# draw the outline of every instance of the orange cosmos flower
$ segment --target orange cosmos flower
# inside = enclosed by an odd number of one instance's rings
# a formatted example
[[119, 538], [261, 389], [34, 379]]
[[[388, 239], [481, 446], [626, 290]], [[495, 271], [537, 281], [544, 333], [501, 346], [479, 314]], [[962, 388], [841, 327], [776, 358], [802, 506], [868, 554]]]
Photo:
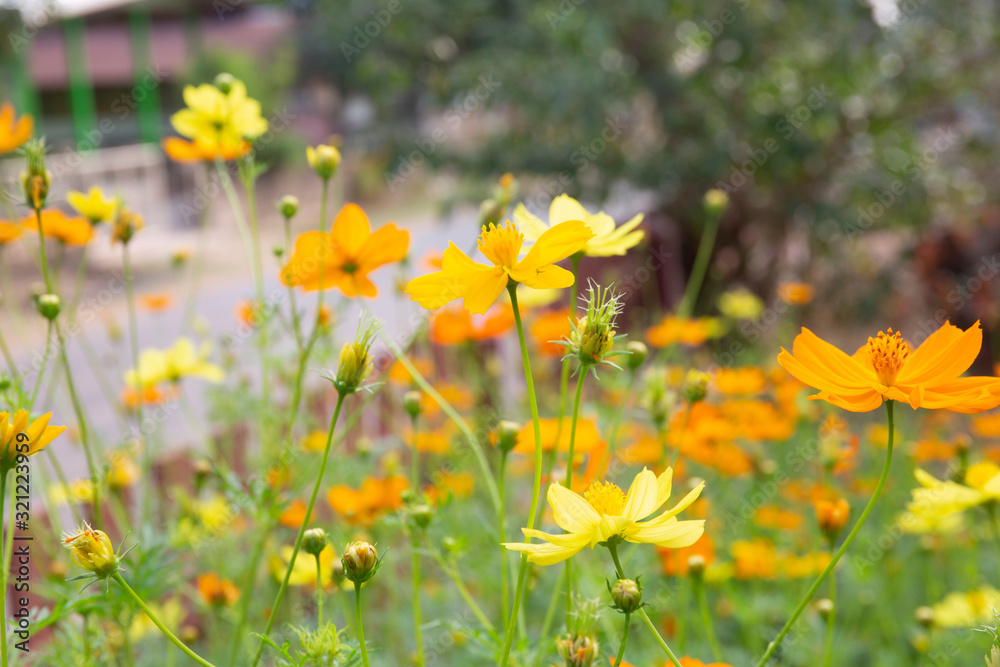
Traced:
[[[559, 429], [558, 420], [553, 418], [539, 419], [540, 423], [541, 446], [544, 451], [550, 450], [557, 446], [556, 438], [558, 432], [558, 451], [568, 452], [570, 437], [571, 426], [569, 418], [563, 419], [563, 428]], [[605, 444], [601, 438], [595, 422], [591, 419], [580, 418], [577, 423], [574, 450], [577, 455], [589, 452]], [[521, 454], [533, 454], [535, 445], [533, 426], [530, 421], [519, 432], [517, 436], [517, 444], [512, 451]]]
[[842, 498], [832, 500], [820, 499], [815, 502], [815, 509], [818, 526], [823, 533], [832, 539], [839, 535], [847, 523], [850, 513], [850, 506], [846, 499]]
[[546, 313], [538, 317], [530, 328], [530, 333], [535, 339], [541, 353], [546, 356], [561, 357], [567, 353], [567, 349], [564, 345], [552, 341], [560, 341], [570, 336], [572, 330], [569, 309], [562, 309]]
[[282, 525], [293, 528], [299, 528], [305, 519], [307, 507], [303, 501], [296, 499], [291, 502], [287, 508], [283, 511], [279, 517], [279, 521]]
[[906, 402], [914, 408], [943, 409], [966, 413], [977, 413], [1000, 405], [1000, 379], [992, 377], [960, 377], [978, 356], [982, 343], [982, 332], [978, 321], [965, 332], [947, 322], [919, 347], [913, 350], [897, 332], [879, 333], [851, 357], [804, 328], [794, 341], [792, 355], [783, 349], [777, 361], [795, 377], [820, 391], [809, 399], [826, 401], [853, 412], [866, 412], [878, 408], [885, 399]]
[[716, 662], [712, 663], [705, 663], [699, 660], [687, 656], [680, 658], [681, 667], [733, 667], [727, 663]]
[[430, 326], [430, 338], [436, 345], [445, 346], [461, 344], [468, 342], [487, 340], [501, 336], [514, 326], [513, 310], [510, 304], [502, 304], [492, 308], [483, 316], [474, 316], [462, 307], [450, 307], [434, 312], [431, 317]]
[[657, 547], [657, 552], [665, 576], [687, 576], [689, 571], [689, 559], [693, 556], [700, 556], [704, 558], [706, 568], [715, 561], [714, 542], [706, 532], [696, 542], [689, 546], [675, 549], [668, 549]]
[[0, 107], [0, 154], [11, 152], [22, 145], [31, 137], [33, 130], [33, 117], [29, 114], [25, 114], [18, 119], [15, 115], [15, 110], [12, 104], [5, 101]]
[[21, 234], [21, 227], [8, 221], [0, 220], [0, 246], [17, 240]]
[[766, 383], [766, 377], [763, 371], [756, 367], [750, 366], [739, 368], [724, 368], [717, 371], [714, 380], [715, 385], [719, 392], [728, 395], [751, 395], [761, 393]]
[[314, 231], [305, 232], [297, 238], [292, 256], [280, 273], [284, 285], [302, 288], [307, 291], [337, 287], [348, 297], [362, 296], [375, 297], [378, 291], [367, 274], [385, 264], [401, 260], [406, 256], [409, 245], [409, 233], [396, 227], [395, 223], [389, 223], [372, 233], [368, 218], [362, 209], [354, 204], [347, 204], [341, 209], [329, 233]]
[[240, 599], [240, 591], [233, 582], [221, 578], [215, 573], [207, 573], [197, 577], [196, 581], [197, 589], [206, 603], [213, 606], [232, 606]]
[[173, 302], [173, 298], [170, 294], [164, 293], [148, 294], [140, 295], [138, 302], [139, 307], [149, 312], [160, 312], [169, 309]]
[[214, 161], [216, 157], [226, 161], [234, 160], [248, 154], [251, 148], [250, 143], [244, 140], [234, 143], [208, 143], [200, 140], [190, 141], [175, 137], [168, 137], [161, 142], [164, 150], [171, 159], [178, 162], [191, 162]]
[[[69, 218], [61, 211], [57, 209], [48, 209], [41, 212], [41, 224], [44, 235], [58, 240], [68, 245], [86, 245], [94, 236], [93, 227], [88, 220], [82, 217]], [[33, 213], [22, 220], [23, 228], [37, 232], [39, 227], [37, 216]]]
[[402, 506], [401, 493], [409, 487], [407, 479], [400, 476], [391, 476], [382, 479], [370, 477], [365, 478], [360, 488], [356, 489], [343, 485], [338, 485], [331, 488], [327, 495], [328, 502], [334, 511], [341, 515], [352, 525], [365, 525], [373, 523], [382, 513], [398, 509]]
[[683, 318], [667, 314], [660, 323], [648, 329], [646, 335], [649, 344], [658, 347], [666, 347], [677, 343], [688, 346], [698, 346], [703, 344], [707, 339], [719, 337], [723, 332], [721, 321], [716, 318]]

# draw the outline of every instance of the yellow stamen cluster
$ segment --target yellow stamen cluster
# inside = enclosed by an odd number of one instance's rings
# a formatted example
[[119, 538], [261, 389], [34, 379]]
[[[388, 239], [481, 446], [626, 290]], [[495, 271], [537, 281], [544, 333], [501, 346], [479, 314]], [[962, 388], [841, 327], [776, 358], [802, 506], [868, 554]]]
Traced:
[[891, 386], [910, 353], [909, 347], [898, 331], [894, 333], [890, 327], [887, 333], [880, 331], [876, 338], [869, 337], [867, 347], [870, 361], [881, 383], [886, 386]]
[[621, 515], [626, 499], [624, 492], [614, 483], [595, 481], [584, 493], [584, 498], [594, 509], [598, 514], [616, 516]]
[[507, 268], [513, 267], [517, 264], [519, 252], [524, 241], [524, 237], [512, 222], [508, 221], [502, 226], [497, 226], [491, 223], [482, 233], [477, 244], [479, 251], [497, 266]]

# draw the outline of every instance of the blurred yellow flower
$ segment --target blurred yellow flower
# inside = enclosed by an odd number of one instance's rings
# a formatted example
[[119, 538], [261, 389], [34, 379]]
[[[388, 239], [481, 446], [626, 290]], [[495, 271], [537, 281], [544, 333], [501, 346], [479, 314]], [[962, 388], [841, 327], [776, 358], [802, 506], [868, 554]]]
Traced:
[[0, 107], [0, 155], [10, 152], [21, 146], [31, 137], [33, 130], [33, 117], [29, 114], [24, 114], [20, 118], [16, 118], [15, 110], [12, 104], [5, 101]]
[[[66, 430], [66, 426], [49, 426], [51, 412], [45, 414], [29, 423], [29, 413], [25, 410], [20, 410], [13, 414], [13, 418], [9, 412], [0, 412], [0, 472], [7, 470], [13, 465], [19, 453], [31, 456], [48, 446], [55, 438]], [[23, 433], [27, 438], [26, 443], [18, 436]]]
[[87, 194], [77, 191], [70, 191], [67, 195], [67, 201], [77, 212], [92, 224], [96, 224], [110, 220], [115, 208], [116, 202], [114, 198], [107, 198], [99, 187], [95, 186], [90, 188]]
[[184, 100], [187, 107], [176, 112], [171, 118], [171, 123], [179, 134], [208, 146], [238, 146], [243, 140], [256, 138], [268, 130], [268, 121], [262, 117], [259, 103], [248, 96], [246, 86], [242, 81], [233, 79], [230, 83], [228, 93], [211, 84], [185, 87], [183, 93]]
[[696, 501], [704, 486], [703, 482], [684, 497], [675, 507], [653, 519], [644, 521], [668, 500], [671, 492], [672, 469], [668, 469], [658, 477], [646, 468], [636, 476], [627, 494], [613, 483], [596, 481], [581, 496], [557, 484], [550, 485], [547, 495], [557, 525], [568, 532], [556, 535], [522, 527], [525, 537], [543, 540], [537, 543], [503, 543], [507, 549], [528, 554], [528, 560], [543, 565], [551, 565], [568, 559], [586, 547], [590, 548], [613, 537], [618, 537], [633, 543], [650, 543], [666, 548], [687, 547], [697, 541], [704, 532], [704, 520], [678, 522], [675, 516]]
[[518, 259], [525, 237], [512, 222], [499, 227], [491, 224], [480, 235], [478, 249], [493, 265], [489, 266], [473, 261], [452, 242], [445, 252], [441, 271], [416, 278], [409, 282], [405, 290], [412, 299], [428, 310], [439, 308], [457, 299], [464, 299], [464, 308], [475, 314], [483, 314], [490, 308], [511, 281], [536, 289], [561, 288], [569, 287], [575, 281], [572, 273], [555, 264], [579, 251], [594, 236], [587, 225], [577, 219], [555, 225], [542, 233], [523, 259]]
[[576, 200], [565, 194], [554, 197], [550, 205], [548, 224], [529, 212], [523, 204], [519, 204], [513, 213], [513, 220], [529, 242], [537, 242], [548, 229], [566, 221], [583, 221], [594, 234], [586, 243], [582, 250], [586, 256], [596, 257], [618, 255], [624, 255], [627, 250], [637, 245], [644, 236], [644, 231], [635, 231], [644, 218], [643, 214], [636, 215], [627, 222], [616, 228], [614, 219], [602, 211], [592, 215]]
[[718, 303], [719, 311], [727, 317], [742, 320], [750, 320], [758, 318], [763, 313], [764, 305], [762, 300], [746, 288], [740, 288], [723, 293], [719, 298]]
[[150, 349], [144, 350], [140, 356], [138, 369], [129, 369], [125, 375], [125, 382], [132, 387], [153, 385], [162, 382], [175, 383], [186, 377], [199, 377], [214, 383], [221, 383], [225, 377], [223, 369], [206, 361], [211, 349], [211, 344], [206, 341], [197, 352], [194, 345], [189, 339], [182, 337], [172, 346], [165, 350]]
[[907, 507], [908, 511], [917, 516], [941, 516], [958, 512], [986, 503], [1000, 501], [1000, 466], [992, 462], [984, 461], [970, 466], [966, 472], [963, 485], [953, 481], [940, 481], [922, 469], [917, 469], [914, 474], [921, 487], [913, 490], [913, 498]]
[[990, 586], [984, 586], [978, 589], [967, 592], [954, 592], [949, 594], [940, 602], [933, 606], [934, 614], [934, 625], [940, 628], [971, 628], [992, 620], [993, 616], [993, 609], [1000, 608], [1000, 591]]
[[[297, 557], [289, 578], [289, 585], [298, 586], [316, 586], [317, 580], [317, 568], [315, 558]], [[278, 554], [271, 557], [270, 564], [271, 572], [277, 582], [281, 582], [284, 577], [294, 549], [291, 545], [284, 545], [279, 550]], [[335, 556], [333, 546], [328, 543], [319, 556], [323, 588], [330, 586], [333, 582], [333, 564]]]
[[22, 227], [16, 224], [4, 220], [0, 220], [0, 246], [17, 240], [21, 234]]

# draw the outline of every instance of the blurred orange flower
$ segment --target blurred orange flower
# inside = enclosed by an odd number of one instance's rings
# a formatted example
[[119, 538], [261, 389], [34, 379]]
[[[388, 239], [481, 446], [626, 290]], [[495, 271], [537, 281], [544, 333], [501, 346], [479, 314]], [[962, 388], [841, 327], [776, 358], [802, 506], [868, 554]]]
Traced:
[[704, 558], [706, 567], [711, 565], [715, 561], [714, 542], [706, 532], [693, 544], [687, 547], [675, 549], [666, 549], [657, 547], [657, 553], [665, 576], [687, 576], [689, 569], [689, 559], [693, 556], [700, 556]]
[[[542, 418], [540, 422], [541, 446], [543, 450], [548, 451], [557, 446], [556, 440], [558, 432], [558, 451], [568, 452], [570, 439], [570, 421], [567, 417], [559, 430], [558, 420], [553, 418]], [[580, 418], [577, 423], [574, 447], [575, 453], [580, 454], [586, 453], [606, 443], [601, 438], [594, 420], [585, 418]], [[533, 454], [535, 446], [533, 424], [529, 422], [518, 433], [516, 447], [511, 451], [522, 454]]]
[[810, 284], [802, 282], [783, 282], [778, 284], [776, 292], [779, 298], [791, 305], [805, 305], [811, 302], [814, 298], [815, 290]]
[[530, 327], [530, 332], [537, 344], [541, 353], [546, 356], [561, 357], [567, 353], [567, 347], [552, 341], [559, 341], [569, 336], [571, 332], [570, 309], [555, 310], [540, 315]]
[[714, 384], [721, 394], [733, 396], [758, 394], [764, 389], [767, 379], [763, 371], [756, 367], [750, 366], [738, 368], [724, 368], [717, 371], [714, 380]]
[[250, 143], [244, 140], [236, 143], [224, 143], [212, 144], [201, 140], [189, 141], [176, 137], [170, 137], [162, 140], [162, 147], [170, 159], [179, 162], [191, 162], [214, 161], [217, 157], [225, 161], [230, 161], [244, 156], [250, 151], [251, 147]]
[[173, 298], [170, 294], [164, 293], [148, 294], [140, 295], [138, 302], [139, 307], [149, 312], [160, 312], [170, 308], [173, 303]]
[[683, 318], [667, 314], [660, 323], [646, 330], [646, 338], [650, 345], [657, 347], [666, 347], [677, 343], [688, 346], [700, 346], [707, 340], [721, 336], [723, 332], [722, 323], [716, 318]]
[[358, 205], [349, 203], [342, 208], [334, 221], [330, 232], [308, 231], [297, 238], [292, 256], [281, 272], [281, 280], [286, 286], [300, 287], [307, 291], [320, 290], [336, 287], [349, 297], [363, 296], [372, 297], [377, 296], [377, 289], [368, 277], [369, 273], [386, 264], [402, 260], [407, 254], [410, 239], [408, 231], [398, 229], [394, 223], [389, 223], [372, 233], [367, 215]]
[[222, 579], [215, 573], [207, 573], [197, 577], [196, 581], [197, 589], [206, 603], [213, 606], [232, 606], [239, 600], [241, 593], [234, 583], [228, 580]]
[[291, 502], [287, 508], [283, 511], [279, 517], [279, 522], [286, 527], [299, 528], [305, 519], [307, 509], [306, 505], [303, 501], [296, 499]]
[[431, 317], [430, 326], [430, 339], [437, 345], [445, 346], [462, 344], [467, 342], [486, 340], [501, 336], [515, 326], [512, 308], [509, 303], [494, 306], [483, 316], [474, 316], [462, 307], [449, 307], [434, 312]]
[[383, 513], [398, 509], [402, 506], [401, 493], [409, 487], [408, 481], [403, 477], [396, 475], [383, 478], [366, 477], [360, 488], [356, 489], [345, 485], [338, 485], [331, 488], [327, 495], [328, 502], [334, 511], [341, 515], [352, 525], [370, 525]]
[[[405, 386], [409, 385], [413, 383], [413, 378], [407, 368], [400, 361], [396, 361], [389, 367], [388, 376], [389, 381], [395, 384]], [[430, 377], [434, 369], [434, 365], [429, 359], [423, 358], [411, 358], [410, 361], [420, 374], [425, 378]]]
[[22, 228], [20, 226], [4, 220], [0, 220], [0, 245], [6, 244], [16, 240], [20, 237]]
[[24, 114], [20, 118], [16, 118], [14, 106], [9, 102], [4, 102], [0, 107], [0, 154], [11, 152], [22, 145], [31, 137], [33, 130], [33, 117], [29, 114]]
[[[61, 211], [57, 209], [46, 209], [41, 212], [41, 224], [44, 235], [58, 240], [68, 245], [86, 245], [94, 236], [93, 227], [88, 220], [82, 217], [69, 218]], [[39, 228], [37, 216], [33, 213], [21, 220], [23, 228], [37, 232]]]

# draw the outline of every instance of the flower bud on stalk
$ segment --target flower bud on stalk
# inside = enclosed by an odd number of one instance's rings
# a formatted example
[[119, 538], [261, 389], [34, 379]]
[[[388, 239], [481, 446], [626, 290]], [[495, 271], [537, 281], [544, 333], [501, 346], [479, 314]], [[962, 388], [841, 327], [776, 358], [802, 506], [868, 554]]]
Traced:
[[121, 562], [130, 549], [117, 556], [107, 534], [100, 530], [93, 529], [89, 524], [85, 523], [73, 533], [64, 533], [62, 541], [65, 548], [69, 550], [72, 558], [77, 565], [91, 573], [71, 580], [91, 578], [95, 581], [107, 579], [121, 570]]
[[566, 667], [591, 667], [598, 664], [599, 654], [599, 644], [596, 638], [586, 635], [571, 635], [556, 639], [557, 650], [560, 656], [565, 662]]
[[699, 402], [704, 399], [707, 394], [707, 388], [710, 378], [706, 373], [692, 369], [688, 372], [685, 380], [684, 393], [689, 402], [694, 403]]
[[629, 579], [620, 579], [613, 584], [608, 583], [608, 588], [613, 602], [612, 607], [617, 610], [624, 613], [629, 614], [637, 610], [642, 606], [641, 602], [642, 598], [641, 587], [638, 581]]
[[625, 349], [628, 354], [628, 366], [630, 371], [635, 372], [644, 362], [648, 355], [648, 349], [646, 345], [639, 341], [631, 341], [625, 345]]
[[341, 161], [341, 155], [338, 149], [329, 145], [318, 145], [317, 147], [307, 147], [307, 161], [310, 166], [322, 179], [327, 180], [331, 178], [335, 173]]
[[359, 541], [348, 544], [343, 554], [342, 561], [345, 576], [351, 581], [359, 584], [367, 581], [373, 577], [381, 566], [382, 562], [375, 547], [367, 542]]
[[568, 349], [568, 355], [577, 357], [583, 369], [591, 368], [603, 363], [618, 368], [618, 366], [609, 360], [612, 357], [626, 352], [613, 352], [614, 343], [616, 338], [615, 319], [622, 309], [620, 295], [615, 293], [609, 288], [602, 288], [592, 281], [587, 295], [580, 298], [586, 302], [586, 313], [573, 324], [569, 337], [561, 343]]
[[518, 424], [512, 421], [504, 420], [498, 424], [496, 432], [496, 443], [500, 450], [506, 454], [510, 452], [517, 444], [517, 438], [520, 428]]
[[113, 244], [119, 242], [127, 244], [131, 241], [136, 232], [144, 227], [144, 222], [141, 216], [125, 206], [124, 202], [119, 199], [116, 206], [111, 221], [111, 239]]
[[43, 294], [37, 297], [36, 304], [36, 308], [41, 315], [46, 319], [50, 321], [54, 321], [61, 311], [61, 300], [59, 296], [55, 294]]
[[285, 195], [276, 203], [276, 207], [280, 214], [287, 220], [295, 216], [299, 209], [300, 203], [297, 197], [290, 195]]
[[353, 341], [344, 345], [340, 353], [338, 369], [336, 375], [332, 380], [334, 387], [342, 394], [354, 393], [359, 389], [372, 370], [373, 362], [371, 355], [371, 347], [377, 332], [381, 325], [380, 321], [369, 319], [363, 315], [359, 321], [357, 332]]
[[816, 517], [820, 529], [831, 543], [838, 537], [843, 530], [848, 520], [850, 513], [850, 507], [847, 501], [841, 497], [834, 501], [826, 500], [819, 500], [816, 504]]
[[27, 162], [26, 169], [20, 173], [20, 185], [27, 204], [36, 211], [44, 208], [51, 185], [51, 174], [45, 169], [45, 160], [46, 148], [44, 139], [32, 139], [24, 145], [22, 151]]
[[321, 528], [313, 528], [308, 530], [303, 534], [302, 549], [307, 553], [314, 556], [318, 556], [325, 548], [327, 544], [328, 538], [326, 531]]
[[422, 413], [421, 400], [421, 393], [418, 391], [409, 391], [404, 394], [402, 401], [403, 407], [411, 419], [416, 419]]

